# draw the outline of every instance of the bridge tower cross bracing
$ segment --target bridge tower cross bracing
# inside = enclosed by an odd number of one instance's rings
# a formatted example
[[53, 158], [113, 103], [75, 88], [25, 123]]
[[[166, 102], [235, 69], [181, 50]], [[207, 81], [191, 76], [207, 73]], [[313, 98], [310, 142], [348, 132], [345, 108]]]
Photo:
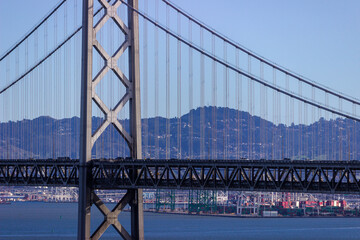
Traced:
[[[121, 1], [116, 1], [110, 5], [107, 0], [98, 0], [105, 10], [105, 14], [94, 26], [93, 17], [94, 0], [83, 0], [82, 55], [81, 90], [80, 136], [79, 193], [78, 224], [78, 240], [99, 239], [111, 224], [124, 239], [144, 239], [143, 226], [143, 202], [142, 189], [128, 189], [126, 194], [114, 208], [111, 212], [95, 193], [91, 185], [92, 173], [90, 169], [91, 157], [91, 151], [96, 141], [110, 124], [113, 124], [115, 128], [128, 144], [132, 159], [142, 159], [141, 138], [140, 85], [139, 56], [139, 31], [138, 14], [132, 9], [138, 9], [138, 0], [128, 0], [128, 25], [127, 27], [117, 14], [117, 8], [121, 5]], [[126, 92], [113, 109], [107, 107], [96, 93], [94, 89], [108, 71], [113, 71], [126, 88]], [[122, 44], [111, 57], [96, 39], [96, 34], [105, 24], [111, 18], [125, 35], [125, 40]], [[128, 203], [131, 208], [131, 233], [130, 235], [118, 221], [118, 215]], [[96, 131], [92, 134], [92, 106], [93, 102], [98, 106], [105, 115], [105, 120]], [[104, 216], [104, 220], [92, 235], [90, 225], [91, 207], [93, 204], [97, 207]], [[93, 80], [92, 75], [92, 70], [93, 58], [92, 54], [94, 49], [105, 59], [106, 65]], [[129, 107], [130, 133], [127, 133], [116, 117], [120, 111], [127, 102], [129, 102]], [[117, 61], [126, 49], [128, 49], [129, 55], [129, 79], [123, 74], [117, 65]], [[136, 172], [131, 173], [136, 175]]]

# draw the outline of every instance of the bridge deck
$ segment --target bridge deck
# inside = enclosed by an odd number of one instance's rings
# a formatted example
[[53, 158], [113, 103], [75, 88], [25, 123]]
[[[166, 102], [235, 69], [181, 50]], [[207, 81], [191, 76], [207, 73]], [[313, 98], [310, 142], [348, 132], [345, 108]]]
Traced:
[[[356, 194], [360, 193], [360, 161], [294, 161], [272, 160], [181, 160], [174, 159], [170, 160], [140, 160], [122, 159], [120, 160], [94, 160], [87, 165], [92, 173], [91, 182], [94, 189], [128, 189], [135, 188], [192, 189], [199, 189], [259, 191], [302, 192], [337, 193], [349, 193]], [[79, 183], [79, 161], [67, 159], [49, 159], [45, 160], [0, 160], [0, 185], [39, 186], [56, 186], [77, 187]]]

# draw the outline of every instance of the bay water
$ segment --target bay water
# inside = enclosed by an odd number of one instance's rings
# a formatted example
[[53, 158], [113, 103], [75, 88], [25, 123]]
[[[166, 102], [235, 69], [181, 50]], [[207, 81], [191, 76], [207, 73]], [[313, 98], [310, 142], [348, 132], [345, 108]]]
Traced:
[[[247, 218], [229, 217], [186, 215], [152, 213], [144, 212], [145, 239], [198, 239], [202, 240], [217, 239], [335, 239], [360, 239], [360, 218]], [[16, 202], [8, 205], [0, 204], [0, 240], [14, 239], [18, 240], [23, 239], [33, 240], [56, 239], [76, 239], [77, 225], [77, 203], [53, 203], [31, 202]], [[94, 205], [92, 208], [92, 229], [94, 229], [103, 221], [103, 217]], [[130, 212], [122, 212], [119, 216], [120, 223], [130, 232]], [[110, 226], [101, 239], [120, 239], [116, 231]], [[110, 209], [115, 205], [109, 205]]]

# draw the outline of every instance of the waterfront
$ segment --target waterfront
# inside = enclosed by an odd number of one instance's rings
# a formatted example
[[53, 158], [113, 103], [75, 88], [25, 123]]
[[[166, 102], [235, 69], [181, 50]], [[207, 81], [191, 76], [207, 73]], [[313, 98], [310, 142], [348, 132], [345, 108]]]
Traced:
[[[146, 239], [266, 239], [360, 239], [360, 218], [245, 218], [223, 217], [195, 216], [168, 214], [146, 213], [144, 215], [145, 233]], [[76, 239], [77, 215], [77, 203], [52, 203], [30, 202], [16, 202], [9, 205], [0, 205], [0, 239], [26, 239], [30, 240], [41, 239]], [[93, 227], [102, 221], [102, 215], [93, 207], [93, 212], [92, 219]], [[120, 213], [119, 220], [129, 230], [129, 212]], [[109, 228], [102, 239], [118, 239], [114, 228]]]

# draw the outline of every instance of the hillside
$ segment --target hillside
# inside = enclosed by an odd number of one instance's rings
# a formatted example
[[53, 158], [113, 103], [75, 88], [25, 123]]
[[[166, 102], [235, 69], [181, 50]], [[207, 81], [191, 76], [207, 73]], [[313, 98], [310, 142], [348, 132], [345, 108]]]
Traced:
[[[359, 154], [353, 149], [359, 149], [359, 145], [360, 129], [352, 120], [338, 119], [329, 121], [321, 119], [310, 125], [276, 125], [259, 117], [250, 115], [246, 112], [225, 108], [206, 107], [193, 110], [179, 118], [166, 119], [161, 117], [145, 119], [142, 120], [143, 156], [148, 158], [201, 158], [234, 159], [238, 158], [267, 159], [281, 159], [285, 158], [298, 159], [350, 159], [359, 158]], [[80, 122], [78, 117], [67, 119], [55, 119], [48, 117], [40, 117], [35, 119], [4, 123], [0, 124], [0, 159], [15, 158], [54, 158], [66, 156], [73, 158], [79, 158], [79, 130]], [[93, 156], [107, 158], [129, 156], [126, 144], [117, 133], [114, 127], [110, 126], [106, 130], [103, 135], [96, 143], [93, 149]], [[93, 117], [93, 131], [101, 124], [102, 119]], [[130, 129], [128, 120], [120, 121], [126, 129]], [[168, 126], [169, 135], [167, 135], [166, 126]], [[349, 139], [346, 133], [352, 133]]]

